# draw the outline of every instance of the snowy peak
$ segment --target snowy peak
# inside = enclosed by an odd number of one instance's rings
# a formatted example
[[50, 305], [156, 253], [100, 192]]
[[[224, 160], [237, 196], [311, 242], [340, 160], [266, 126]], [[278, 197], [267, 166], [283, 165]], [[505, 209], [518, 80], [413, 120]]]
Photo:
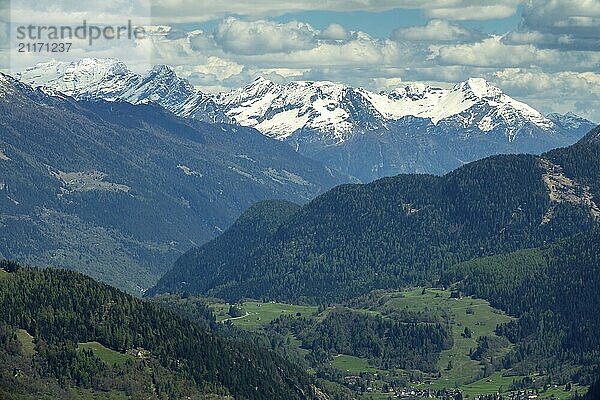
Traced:
[[9, 101], [9, 96], [10, 96], [15, 93], [14, 84], [14, 79], [9, 76], [2, 73], [0, 73], [0, 99], [4, 100], [5, 101]]
[[502, 91], [498, 88], [492, 85], [483, 78], [469, 78], [468, 80], [458, 85], [461, 89], [469, 91], [475, 96], [480, 99], [496, 99], [503, 95]]
[[[171, 67], [164, 65], [157, 65], [143, 75], [137, 74], [129, 70], [125, 64], [115, 59], [102, 59], [90, 58], [71, 63], [61, 62], [55, 62], [42, 63], [26, 70], [17, 76], [20, 80], [35, 87], [43, 87], [61, 92], [78, 99], [102, 99], [110, 101], [126, 101], [134, 104], [154, 102], [179, 115], [188, 116], [212, 122], [226, 122], [222, 113], [218, 111], [214, 104], [205, 104], [211, 101], [203, 94], [199, 92], [185, 79], [179, 77]], [[206, 111], [217, 114], [206, 115]], [[195, 99], [194, 103], [189, 101]]]
[[169, 66], [162, 64], [161, 64], [153, 66], [150, 71], [146, 75], [153, 76], [161, 76], [165, 77], [172, 78], [176, 75], [174, 69]]
[[244, 88], [217, 95], [215, 101], [224, 108], [227, 114], [238, 124], [254, 127], [269, 136], [284, 140], [299, 131], [317, 131], [323, 133], [333, 142], [343, 142], [350, 133], [359, 129], [371, 129], [383, 125], [384, 118], [375, 109], [357, 90], [337, 83], [326, 81], [296, 81], [281, 85], [264, 78], [258, 78]]
[[554, 124], [564, 129], [577, 130], [582, 128], [584, 129], [588, 127], [590, 122], [584, 118], [577, 115], [571, 112], [567, 112], [566, 114], [553, 113], [547, 114], [546, 118], [550, 119]]
[[124, 63], [114, 59], [107, 59], [87, 58], [76, 62], [64, 62], [52, 61], [38, 64], [17, 75], [20, 80], [35, 87], [46, 86], [70, 96], [77, 97], [84, 95], [89, 96], [106, 97], [123, 89], [127, 79], [132, 74]]
[[475, 123], [481, 131], [489, 131], [502, 124], [509, 124], [516, 128], [528, 123], [532, 123], [542, 129], [550, 129], [553, 125], [552, 121], [546, 118], [534, 109], [523, 103], [516, 101], [482, 78], [471, 78], [448, 89], [430, 86], [420, 83], [410, 84], [387, 93], [383, 92], [377, 94], [367, 91], [363, 91], [364, 95], [369, 99], [378, 111], [388, 119], [396, 120], [409, 116], [429, 119], [436, 125], [442, 121], [449, 122], [455, 121], [463, 125]]

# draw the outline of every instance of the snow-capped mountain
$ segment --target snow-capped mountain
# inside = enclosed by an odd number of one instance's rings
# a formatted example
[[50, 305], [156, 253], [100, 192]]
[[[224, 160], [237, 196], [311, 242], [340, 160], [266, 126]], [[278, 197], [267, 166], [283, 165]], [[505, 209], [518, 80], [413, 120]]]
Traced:
[[186, 80], [177, 76], [171, 67], [157, 66], [144, 75], [134, 74], [122, 63], [116, 60], [87, 59], [74, 63], [55, 62], [40, 64], [21, 73], [17, 78], [35, 86], [46, 86], [77, 98], [98, 98], [136, 103], [153, 101], [181, 116], [211, 122], [227, 122], [255, 128], [265, 135], [288, 143], [301, 153], [325, 162], [330, 166], [357, 177], [363, 181], [404, 172], [445, 173], [467, 162], [494, 154], [523, 152], [540, 153], [555, 147], [573, 144], [594, 126], [591, 122], [572, 114], [552, 114], [545, 116], [525, 103], [515, 100], [482, 78], [471, 78], [450, 88], [435, 87], [420, 83], [411, 83], [388, 92], [376, 92], [326, 81], [296, 81], [281, 85], [260, 77], [244, 87], [228, 92], [210, 95], [196, 89]]
[[525, 103], [517, 101], [483, 79], [471, 78], [450, 88], [433, 87], [420, 83], [412, 83], [388, 92], [374, 92], [330, 82], [299, 81], [281, 85], [259, 77], [246, 87], [214, 96], [215, 101], [235, 123], [256, 128], [264, 134], [289, 143], [300, 152], [365, 181], [385, 176], [413, 172], [442, 174], [468, 162], [498, 153], [540, 153], [555, 147], [573, 144], [594, 126], [591, 122], [571, 114], [545, 116]]
[[305, 81], [292, 82], [286, 85], [279, 85], [263, 78], [258, 78], [248, 86], [231, 92], [215, 95], [215, 102], [224, 108], [228, 116], [238, 124], [254, 127], [266, 135], [282, 140], [304, 130], [313, 130], [330, 136], [333, 141], [339, 143], [344, 141], [350, 134], [358, 129], [369, 130], [385, 127], [386, 118], [357, 90], [340, 84], [326, 81], [309, 82]]
[[[266, 134], [283, 140], [303, 130], [312, 130], [331, 134], [334, 140], [341, 143], [358, 131], [388, 128], [387, 122], [394, 121], [410, 116], [429, 120], [435, 125], [452, 117], [463, 126], [476, 126], [483, 132], [487, 132], [504, 123], [507, 127], [507, 138], [512, 141], [518, 129], [529, 122], [544, 130], [554, 129], [554, 123], [529, 106], [513, 99], [481, 78], [472, 78], [449, 89], [428, 86], [423, 84], [411, 84], [388, 93], [384, 92], [376, 93], [362, 89], [357, 89], [330, 82], [293, 82], [286, 85], [279, 85], [259, 77], [250, 85], [232, 92], [217, 95], [214, 101], [226, 109], [227, 115], [240, 125], [252, 126]], [[478, 110], [474, 113], [468, 113], [470, 109]], [[478, 108], [486, 108], [482, 114]]]
[[[198, 91], [185, 79], [178, 77], [172, 68], [165, 65], [158, 65], [142, 75], [133, 72], [123, 63], [114, 59], [104, 59], [91, 58], [73, 62], [61, 62], [53, 61], [39, 64], [18, 74], [17, 78], [23, 82], [31, 85], [48, 87], [78, 99], [101, 99], [111, 101], [126, 101], [134, 104], [154, 102], [179, 115], [185, 114], [183, 106], [189, 99], [194, 98], [195, 102], [194, 117], [211, 122], [228, 122], [227, 117], [222, 114], [209, 96]], [[203, 110], [208, 110], [205, 114]]]
[[[542, 129], [548, 130], [553, 128], [553, 123], [533, 108], [506, 95], [498, 88], [481, 78], [472, 78], [449, 89], [427, 86], [422, 84], [408, 85], [403, 88], [397, 89], [388, 94], [382, 93], [375, 95], [366, 91], [363, 92], [386, 118], [396, 120], [409, 116], [430, 119], [433, 124], [437, 124], [441, 121], [461, 115], [465, 117], [460, 122], [466, 126], [475, 125], [483, 132], [491, 131], [500, 124], [504, 123], [511, 129], [507, 133], [507, 138], [512, 141], [515, 130], [526, 123], [530, 122]], [[463, 114], [469, 109], [486, 108], [486, 113], [475, 112]]]

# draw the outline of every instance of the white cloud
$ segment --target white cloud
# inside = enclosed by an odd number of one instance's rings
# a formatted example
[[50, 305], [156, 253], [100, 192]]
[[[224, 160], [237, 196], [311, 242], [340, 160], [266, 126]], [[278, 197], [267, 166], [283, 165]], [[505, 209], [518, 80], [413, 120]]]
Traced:
[[65, 24], [69, 25], [81, 23], [85, 20], [92, 23], [126, 24], [129, 19], [136, 24], [151, 24], [152, 8], [151, 0], [131, 0], [127, 1], [121, 0], [112, 1], [94, 0], [64, 0], [60, 1], [52, 0], [10, 0], [10, 17], [12, 23], [53, 24]]
[[213, 0], [153, 0], [153, 15], [158, 20], [185, 22], [193, 22], [213, 20], [230, 15], [261, 17], [271, 17], [288, 13], [307, 11], [365, 11], [376, 12], [397, 9], [422, 9], [429, 17], [462, 20], [479, 20], [503, 18], [514, 15], [521, 0], [486, 0], [485, 2], [477, 0], [330, 0], [326, 1], [318, 0], [257, 0], [253, 1], [241, 0], [230, 0], [226, 2], [217, 2]]
[[217, 80], [221, 81], [234, 75], [240, 74], [244, 68], [243, 66], [233, 61], [214, 56], [209, 56], [204, 63], [188, 67], [187, 73], [198, 73], [208, 75], [214, 75]]
[[577, 73], [569, 71], [553, 73], [547, 73], [538, 69], [508, 68], [496, 72], [490, 78], [509, 93], [524, 100], [534, 106], [545, 112], [564, 112], [574, 111], [580, 115], [596, 122], [600, 122], [600, 93], [597, 89], [600, 85], [600, 73], [588, 72]]
[[390, 40], [374, 40], [364, 33], [357, 38], [342, 43], [320, 42], [313, 48], [306, 50], [300, 50], [279, 56], [265, 55], [249, 58], [249, 60], [263, 64], [271, 64], [289, 67], [304, 67], [309, 66], [313, 67], [318, 66], [322, 67], [343, 66], [391, 65], [399, 61], [401, 56], [400, 47], [394, 42]]
[[483, 67], [545, 67], [551, 70], [558, 70], [567, 68], [577, 71], [583, 71], [595, 68], [600, 64], [600, 52], [579, 52], [572, 54], [550, 49], [542, 49], [530, 44], [513, 45], [505, 43], [501, 37], [492, 37], [477, 43], [453, 45], [439, 48], [436, 58], [440, 63], [448, 65], [465, 65]]
[[465, 65], [487, 67], [521, 66], [547, 64], [556, 62], [556, 58], [552, 52], [548, 50], [540, 50], [531, 45], [507, 45], [502, 42], [500, 37], [492, 37], [477, 43], [472, 44], [454, 45], [440, 48], [437, 59], [444, 64], [457, 65]]
[[397, 29], [392, 33], [392, 37], [397, 40], [421, 41], [438, 42], [467, 42], [479, 40], [486, 36], [478, 32], [473, 31], [447, 21], [438, 19], [433, 19], [423, 26], [417, 26]]
[[596, 0], [529, 0], [523, 12], [523, 20], [519, 29], [506, 37], [507, 42], [516, 44], [523, 43], [533, 44], [541, 48], [554, 48], [563, 50], [596, 51], [600, 50], [600, 1]]
[[238, 54], [247, 55], [265, 54], [309, 49], [315, 46], [316, 31], [308, 24], [295, 21], [284, 24], [263, 20], [249, 22], [230, 17], [221, 22], [215, 31], [215, 40], [225, 51]]
[[516, 7], [519, 2], [517, 1], [507, 1], [505, 2], [487, 2], [487, 4], [459, 6], [460, 7], [437, 8], [433, 8], [427, 11], [426, 14], [431, 17], [448, 19], [453, 20], [480, 20], [501, 19], [513, 16], [516, 12]]
[[320, 33], [319, 37], [323, 39], [336, 40], [344, 40], [348, 38], [349, 34], [344, 27], [338, 24], [331, 24]]

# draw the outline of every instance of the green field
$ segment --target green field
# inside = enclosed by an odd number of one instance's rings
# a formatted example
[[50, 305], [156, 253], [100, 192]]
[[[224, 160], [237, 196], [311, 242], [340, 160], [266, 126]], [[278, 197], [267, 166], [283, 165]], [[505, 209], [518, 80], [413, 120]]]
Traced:
[[230, 305], [226, 303], [219, 303], [211, 304], [210, 306], [214, 313], [218, 322], [230, 321], [237, 326], [250, 330], [256, 330], [267, 324], [280, 316], [287, 315], [297, 315], [298, 313], [302, 316], [310, 316], [316, 314], [318, 308], [314, 306], [292, 305], [283, 303], [271, 302], [265, 303], [254, 300], [247, 300], [239, 304], [245, 314], [243, 317], [235, 318], [231, 318], [227, 313], [229, 309]]
[[503, 376], [503, 372], [497, 371], [490, 376], [461, 387], [464, 391], [465, 397], [469, 398], [475, 395], [490, 394], [508, 391], [513, 382], [520, 380], [523, 376]]
[[24, 329], [17, 329], [16, 332], [17, 337], [21, 344], [24, 356], [31, 357], [35, 354], [35, 346], [33, 341], [33, 337]]
[[370, 372], [375, 373], [379, 371], [375, 368], [371, 367], [366, 359], [348, 355], [336, 355], [331, 364], [334, 367], [343, 371], [351, 373]]
[[9, 277], [9, 273], [2, 269], [0, 269], [0, 280], [3, 279], [7, 278]]
[[130, 359], [134, 359], [131, 355], [125, 354], [109, 349], [105, 347], [99, 343], [95, 342], [88, 342], [86, 343], [80, 343], [78, 346], [79, 349], [88, 349], [93, 351], [95, 355], [103, 361], [108, 364], [121, 364], [125, 362]]
[[[376, 307], [352, 309], [366, 313], [386, 315], [384, 310], [405, 310], [419, 312], [431, 312], [436, 315], [447, 315], [451, 325], [454, 343], [453, 347], [441, 353], [438, 367], [442, 377], [424, 374], [422, 383], [416, 383], [416, 387], [426, 387], [433, 390], [458, 387], [462, 389], [466, 399], [471, 399], [476, 395], [496, 393], [500, 390], [507, 392], [515, 380], [520, 380], [524, 376], [510, 376], [506, 370], [496, 372], [485, 378], [481, 378], [482, 367], [479, 361], [470, 359], [469, 352], [477, 349], [477, 338], [481, 336], [494, 337], [496, 325], [511, 321], [512, 317], [490, 306], [487, 301], [470, 297], [452, 298], [450, 290], [432, 289], [415, 288], [410, 290], [382, 292]], [[225, 303], [214, 303], [210, 305], [219, 323], [229, 321], [239, 327], [250, 330], [258, 330], [278, 317], [284, 315], [298, 315], [302, 317], [315, 317], [319, 320], [323, 319], [333, 307], [319, 314], [316, 306], [293, 305], [275, 302], [264, 303], [256, 300], [246, 300], [237, 305], [245, 315], [232, 319], [227, 313], [231, 304]], [[355, 375], [362, 373], [378, 374], [380, 377], [406, 375], [411, 371], [393, 370], [381, 370], [370, 365], [368, 359], [342, 354], [334, 357], [330, 365], [346, 374]], [[567, 392], [560, 387], [539, 391], [538, 399], [554, 398], [558, 400], [568, 399], [576, 390], [580, 393], [585, 393], [586, 388], [573, 386], [573, 391]], [[362, 394], [361, 398], [377, 400], [389, 398], [390, 394], [381, 392], [383, 381], [375, 380], [371, 385], [375, 392]], [[501, 357], [515, 346], [505, 341], [505, 345], [494, 353], [494, 357]], [[303, 354], [307, 354], [308, 350], [300, 348], [301, 341], [291, 336], [289, 342]], [[471, 338], [462, 336], [466, 326], [472, 331]], [[447, 368], [451, 360], [452, 368]]]
[[[514, 380], [519, 380], [523, 376], [503, 376], [501, 372], [497, 371], [488, 377], [464, 386], [462, 388], [466, 398], [469, 398], [479, 394], [484, 394], [503, 393], [507, 392]], [[543, 388], [537, 393], [538, 399], [547, 399], [554, 398], [558, 400], [569, 399], [577, 390], [580, 394], [586, 392], [588, 389], [574, 384], [570, 392], [565, 391], [563, 386], [544, 390]]]
[[[423, 295], [421, 287], [412, 290], [394, 293], [391, 300], [386, 303], [396, 308], [417, 311], [435, 311], [439, 313], [450, 312], [454, 344], [451, 349], [442, 351], [438, 365], [443, 377], [434, 381], [432, 389], [461, 386], [476, 380], [481, 370], [480, 362], [469, 358], [469, 351], [477, 349], [477, 338], [481, 336], [495, 336], [494, 331], [497, 325], [512, 320], [509, 316], [491, 307], [487, 301], [465, 297], [458, 299], [450, 298], [450, 290], [427, 289]], [[471, 338], [466, 338], [461, 335], [467, 326], [472, 332]], [[497, 355], [501, 356], [510, 350], [512, 346], [508, 345]], [[447, 369], [450, 360], [452, 364], [452, 370]]]

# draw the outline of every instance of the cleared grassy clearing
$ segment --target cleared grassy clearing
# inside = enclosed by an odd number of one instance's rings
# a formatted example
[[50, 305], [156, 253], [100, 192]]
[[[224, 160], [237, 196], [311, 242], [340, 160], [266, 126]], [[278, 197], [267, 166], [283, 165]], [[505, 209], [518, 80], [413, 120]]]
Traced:
[[210, 305], [215, 315], [218, 322], [230, 321], [240, 327], [250, 330], [255, 330], [260, 328], [282, 315], [296, 315], [308, 317], [315, 314], [319, 309], [315, 306], [293, 305], [289, 304], [272, 302], [265, 303], [254, 300], [247, 300], [241, 303], [241, 308], [246, 315], [236, 318], [231, 318], [227, 313], [229, 310], [230, 305], [225, 303], [217, 303]]
[[353, 373], [368, 372], [377, 373], [378, 369], [370, 366], [367, 359], [357, 357], [348, 355], [341, 354], [334, 357], [331, 365], [336, 368], [346, 372]]
[[0, 280], [5, 279], [9, 277], [9, 273], [6, 271], [2, 269], [0, 269]]
[[[450, 298], [450, 290], [426, 289], [423, 295], [423, 288], [417, 288], [407, 291], [395, 292], [393, 298], [386, 304], [398, 309], [405, 309], [415, 311], [433, 311], [440, 314], [449, 312], [454, 342], [453, 348], [442, 351], [438, 365], [442, 376], [434, 381], [432, 389], [461, 386], [474, 381], [478, 376], [481, 370], [480, 362], [469, 358], [469, 351], [477, 349], [477, 338], [481, 336], [495, 336], [494, 331], [497, 325], [512, 320], [509, 316], [490, 306], [487, 301], [480, 299], [474, 299], [470, 297]], [[466, 326], [472, 333], [470, 338], [462, 336]], [[497, 355], [504, 354], [510, 350], [511, 345], [507, 345]], [[449, 363], [453, 364], [452, 368], [448, 369]]]
[[106, 363], [111, 365], [115, 364], [119, 365], [124, 363], [129, 360], [134, 358], [130, 355], [121, 353], [107, 348], [101, 344], [97, 342], [89, 342], [85, 343], [80, 343], [78, 346], [79, 349], [87, 349], [92, 350], [95, 355], [99, 358]]
[[17, 329], [16, 332], [17, 337], [21, 344], [24, 356], [31, 357], [35, 354], [35, 346], [33, 341], [33, 337], [24, 329]]

